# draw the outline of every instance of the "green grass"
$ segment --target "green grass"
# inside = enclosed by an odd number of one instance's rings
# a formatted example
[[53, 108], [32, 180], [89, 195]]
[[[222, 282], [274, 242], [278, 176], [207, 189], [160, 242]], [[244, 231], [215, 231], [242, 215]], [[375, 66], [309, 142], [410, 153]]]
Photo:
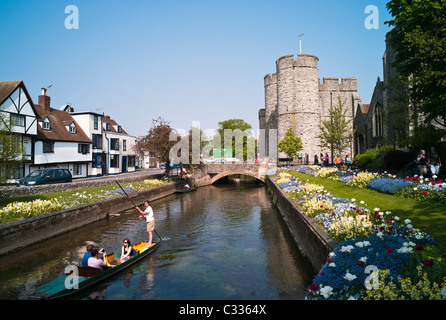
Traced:
[[65, 197], [72, 197], [74, 194], [79, 193], [86, 191], [89, 193], [98, 193], [102, 190], [104, 192], [110, 190], [116, 189], [116, 186], [102, 186], [98, 187], [89, 188], [59, 192], [40, 194], [36, 194], [24, 196], [15, 197], [7, 198], [0, 199], [0, 209], [10, 203], [17, 202], [27, 202], [32, 201], [38, 199], [45, 200], [49, 200], [55, 198], [59, 198], [60, 196]]
[[335, 196], [346, 198], [355, 198], [357, 203], [363, 199], [368, 209], [372, 210], [377, 207], [382, 211], [391, 211], [393, 216], [397, 216], [403, 219], [410, 219], [414, 228], [420, 229], [425, 226], [425, 231], [439, 241], [443, 255], [446, 255], [446, 209], [444, 205], [436, 204], [422, 203], [414, 199], [410, 199], [382, 193], [377, 191], [365, 188], [359, 188], [348, 186], [344, 183], [333, 180], [320, 178], [295, 171], [289, 172], [301, 181], [307, 181], [324, 186], [326, 190]]

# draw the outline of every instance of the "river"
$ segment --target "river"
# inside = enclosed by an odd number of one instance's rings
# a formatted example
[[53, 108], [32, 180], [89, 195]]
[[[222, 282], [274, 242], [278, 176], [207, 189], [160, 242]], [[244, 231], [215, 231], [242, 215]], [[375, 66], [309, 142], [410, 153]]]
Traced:
[[[102, 283], [75, 295], [71, 299], [140, 300], [146, 299], [155, 300], [299, 300], [304, 298], [313, 274], [308, 262], [299, 253], [280, 215], [273, 205], [265, 187], [252, 184], [225, 184], [202, 187], [194, 192], [169, 196], [152, 203], [156, 220], [156, 230], [163, 239], [160, 247], [147, 258]], [[109, 252], [122, 245], [122, 240], [127, 237], [134, 243], [147, 239], [144, 222], [138, 219], [139, 214], [134, 209], [123, 213], [118, 217], [106, 219], [0, 258], [0, 299], [26, 299], [28, 293], [63, 273], [65, 267], [79, 262], [88, 243], [93, 243]]]

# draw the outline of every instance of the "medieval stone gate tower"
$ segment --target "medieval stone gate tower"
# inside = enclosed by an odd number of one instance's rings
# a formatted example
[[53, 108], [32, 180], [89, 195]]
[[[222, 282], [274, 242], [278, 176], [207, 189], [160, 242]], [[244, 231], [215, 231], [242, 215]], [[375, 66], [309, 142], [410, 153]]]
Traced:
[[[265, 156], [269, 156], [272, 150], [278, 146], [269, 143], [268, 129], [277, 129], [278, 134], [277, 141], [283, 139], [289, 127], [293, 128], [295, 135], [301, 137], [304, 157], [308, 157], [311, 164], [315, 155], [330, 153], [330, 151], [319, 147], [320, 141], [316, 137], [320, 132], [319, 125], [323, 119], [328, 119], [330, 106], [338, 103], [339, 95], [347, 108], [346, 116], [353, 120], [355, 111], [361, 100], [357, 92], [357, 78], [331, 78], [324, 77], [321, 84], [318, 74], [318, 64], [319, 60], [315, 55], [299, 53], [296, 60], [293, 54], [283, 56], [276, 60], [276, 73], [268, 74], [264, 77], [265, 101], [265, 108], [259, 110], [259, 129], [266, 129], [265, 142], [266, 149]], [[350, 147], [343, 151], [342, 156], [352, 153]], [[285, 154], [279, 153], [279, 158], [285, 158]], [[351, 132], [353, 128], [345, 128]]]

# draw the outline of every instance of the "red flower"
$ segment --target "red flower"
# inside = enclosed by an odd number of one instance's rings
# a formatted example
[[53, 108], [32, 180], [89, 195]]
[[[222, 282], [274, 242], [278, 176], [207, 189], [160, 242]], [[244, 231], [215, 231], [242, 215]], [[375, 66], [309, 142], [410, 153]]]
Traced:
[[334, 261], [330, 258], [328, 258], [327, 261], [328, 262], [330, 263]]
[[416, 245], [414, 249], [417, 251], [420, 251], [424, 249], [423, 245], [417, 245], [417, 247]]
[[319, 287], [319, 285], [314, 283], [311, 283], [309, 287], [309, 289], [313, 291], [318, 289]]
[[443, 185], [439, 184], [439, 188], [442, 188], [442, 186]]
[[394, 251], [395, 250], [391, 247], [390, 246], [387, 250], [387, 253], [390, 253]]
[[363, 267], [365, 264], [363, 261], [358, 261], [357, 265]]
[[433, 259], [428, 259], [424, 260], [424, 265], [429, 266], [429, 267], [433, 265], [434, 261]]
[[427, 196], [428, 192], [427, 194], [427, 191], [423, 191], [422, 195], [425, 196]]

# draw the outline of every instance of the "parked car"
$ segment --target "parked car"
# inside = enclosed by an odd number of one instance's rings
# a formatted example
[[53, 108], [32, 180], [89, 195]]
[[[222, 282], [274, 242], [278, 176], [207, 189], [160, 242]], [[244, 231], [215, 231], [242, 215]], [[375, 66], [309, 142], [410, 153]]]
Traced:
[[19, 180], [17, 186], [24, 186], [46, 184], [68, 182], [72, 182], [72, 175], [68, 169], [62, 169], [56, 168], [54, 169], [39, 169], [32, 172], [25, 177]]

